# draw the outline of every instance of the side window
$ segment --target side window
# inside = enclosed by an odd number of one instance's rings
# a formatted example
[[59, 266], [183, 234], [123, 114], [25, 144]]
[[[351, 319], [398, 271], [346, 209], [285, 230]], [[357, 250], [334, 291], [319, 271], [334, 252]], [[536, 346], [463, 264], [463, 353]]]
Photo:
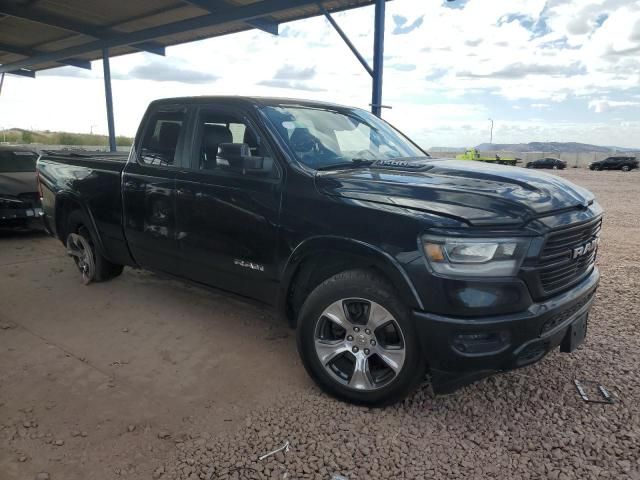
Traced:
[[212, 110], [206, 110], [201, 112], [198, 118], [199, 148], [194, 151], [198, 154], [197, 165], [199, 170], [234, 176], [252, 176], [272, 178], [277, 177], [277, 170], [274, 164], [273, 156], [258, 132], [239, 115]]
[[154, 114], [149, 118], [146, 130], [140, 147], [139, 162], [149, 165], [164, 166], [170, 166], [174, 165], [177, 146], [180, 136], [185, 118], [185, 111], [161, 111]]

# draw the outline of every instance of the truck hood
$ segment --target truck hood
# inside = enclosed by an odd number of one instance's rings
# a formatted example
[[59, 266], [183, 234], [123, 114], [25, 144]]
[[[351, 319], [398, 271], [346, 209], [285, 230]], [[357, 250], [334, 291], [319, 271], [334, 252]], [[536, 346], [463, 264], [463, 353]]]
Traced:
[[589, 191], [559, 177], [517, 167], [485, 164], [480, 162], [445, 159], [430, 159], [410, 162], [384, 162], [364, 168], [338, 169], [317, 172], [316, 187], [323, 194], [404, 207], [452, 217], [472, 225], [499, 225], [512, 226], [526, 223], [532, 219], [555, 211], [587, 206], [593, 202], [594, 196]]
[[0, 172], [0, 195], [4, 195], [15, 196], [22, 193], [32, 193], [37, 191], [36, 178], [36, 172]]

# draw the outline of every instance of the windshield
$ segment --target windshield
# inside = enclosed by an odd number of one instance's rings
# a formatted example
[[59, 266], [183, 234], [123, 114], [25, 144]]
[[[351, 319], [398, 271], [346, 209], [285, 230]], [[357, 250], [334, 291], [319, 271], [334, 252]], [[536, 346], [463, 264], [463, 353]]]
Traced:
[[0, 172], [35, 172], [36, 168], [36, 163], [38, 156], [35, 152], [27, 151], [22, 151], [0, 150]]
[[264, 107], [263, 111], [275, 126], [283, 140], [287, 143], [299, 161], [312, 168], [319, 169], [335, 165], [350, 164], [379, 160], [390, 160], [404, 158], [426, 157], [425, 153], [392, 127], [372, 114], [361, 110], [335, 110], [328, 108], [280, 105]]

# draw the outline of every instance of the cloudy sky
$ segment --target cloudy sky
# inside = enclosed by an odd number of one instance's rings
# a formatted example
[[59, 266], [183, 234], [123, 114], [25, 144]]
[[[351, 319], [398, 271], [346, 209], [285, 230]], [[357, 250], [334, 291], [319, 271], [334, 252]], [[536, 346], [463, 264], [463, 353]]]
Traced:
[[[427, 147], [441, 146], [462, 147], [489, 141], [489, 118], [495, 119], [494, 142], [570, 141], [640, 148], [640, 0], [458, 0], [451, 4], [440, 0], [394, 0], [388, 3], [384, 90], [385, 118]], [[319, 99], [367, 108], [370, 101], [370, 78], [323, 17], [282, 25], [278, 37], [255, 31], [168, 48], [166, 58], [143, 53], [111, 59], [117, 134], [133, 135], [149, 100], [171, 96], [216, 94], [261, 95]], [[101, 62], [94, 62], [92, 72], [65, 67], [40, 73], [37, 80], [8, 76], [0, 100], [0, 128], [16, 127], [87, 132], [106, 132]], [[364, 55], [371, 61], [374, 8], [367, 7], [334, 16]]]

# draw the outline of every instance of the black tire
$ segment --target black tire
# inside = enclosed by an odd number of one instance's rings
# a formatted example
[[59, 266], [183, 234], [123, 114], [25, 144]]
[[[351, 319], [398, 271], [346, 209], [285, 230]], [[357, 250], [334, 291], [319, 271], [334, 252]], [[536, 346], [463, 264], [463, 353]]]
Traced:
[[[409, 310], [399, 298], [390, 285], [381, 277], [367, 270], [350, 270], [334, 275], [315, 288], [304, 303], [298, 316], [297, 333], [297, 346], [304, 365], [308, 373], [324, 391], [340, 399], [354, 403], [377, 407], [392, 404], [403, 399], [416, 388], [425, 377], [427, 365], [421, 353], [415, 326], [410, 316]], [[323, 365], [316, 350], [317, 334], [327, 308], [340, 302], [343, 306], [345, 317], [351, 315], [346, 308], [346, 302], [368, 302], [372, 305], [380, 306], [392, 316], [390, 321], [381, 322], [387, 327], [376, 327], [370, 337], [373, 346], [378, 339], [380, 351], [388, 352], [380, 337], [380, 329], [386, 330], [391, 324], [393, 329], [400, 328], [404, 357], [402, 364], [389, 380], [377, 386], [371, 372], [372, 362], [379, 364], [380, 358], [374, 353], [366, 360], [368, 379], [374, 389], [359, 390], [348, 385], [352, 381], [347, 377], [342, 382], [329, 372], [330, 367]], [[366, 340], [352, 337], [353, 343], [362, 342], [360, 356], [368, 351]], [[355, 356], [347, 351], [333, 358], [351, 356], [354, 364], [351, 379], [355, 371]], [[335, 359], [325, 365], [334, 364]], [[357, 324], [349, 322], [350, 327]], [[346, 332], [344, 339], [349, 339]], [[372, 310], [367, 310], [367, 316]]]
[[85, 281], [85, 283], [102, 282], [109, 280], [120, 275], [123, 271], [124, 266], [110, 262], [95, 248], [96, 242], [85, 216], [79, 209], [71, 212], [67, 219], [67, 223], [65, 245], [70, 234], [76, 234], [83, 238], [90, 249], [90, 254], [93, 261], [93, 271]]
[[625, 165], [621, 167], [622, 171], [626, 172], [630, 171], [630, 167], [627, 165]]

